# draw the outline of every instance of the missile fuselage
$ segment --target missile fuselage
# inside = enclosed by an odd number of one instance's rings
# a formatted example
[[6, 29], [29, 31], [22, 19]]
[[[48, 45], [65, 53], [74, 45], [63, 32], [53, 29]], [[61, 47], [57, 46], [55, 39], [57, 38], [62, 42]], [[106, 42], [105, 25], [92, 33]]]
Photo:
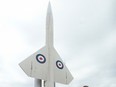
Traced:
[[53, 16], [50, 2], [48, 5], [46, 20], [46, 45], [48, 49], [48, 59], [49, 57], [48, 66], [48, 74], [47, 81], [45, 83], [45, 87], [54, 87], [54, 69], [53, 71], [54, 67], [53, 69], [54, 65], [53, 67], [54, 59], [50, 56], [52, 55], [53, 43]]
[[47, 11], [46, 22], [46, 45], [49, 47], [53, 47], [53, 16], [51, 8], [51, 4], [49, 3]]

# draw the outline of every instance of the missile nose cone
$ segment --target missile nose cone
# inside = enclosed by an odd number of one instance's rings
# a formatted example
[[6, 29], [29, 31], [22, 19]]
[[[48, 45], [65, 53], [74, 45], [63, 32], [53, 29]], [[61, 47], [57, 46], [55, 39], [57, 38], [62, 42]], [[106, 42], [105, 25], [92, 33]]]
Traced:
[[51, 5], [51, 3], [49, 1], [47, 12], [47, 14], [52, 14]]

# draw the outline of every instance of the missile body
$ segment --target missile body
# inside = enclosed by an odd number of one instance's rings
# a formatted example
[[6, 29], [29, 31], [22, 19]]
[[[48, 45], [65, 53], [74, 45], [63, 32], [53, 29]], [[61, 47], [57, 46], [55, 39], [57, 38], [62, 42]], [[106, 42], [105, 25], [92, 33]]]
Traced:
[[48, 6], [46, 20], [46, 43], [44, 47], [34, 53], [26, 59], [19, 64], [20, 66], [27, 75], [31, 77], [35, 78], [35, 81], [38, 82], [38, 83], [35, 84], [38, 84], [38, 87], [40, 87], [39, 82], [40, 84], [41, 84], [40, 80], [44, 80], [45, 82], [45, 87], [53, 87], [55, 86], [55, 82], [61, 83], [64, 84], [69, 84], [73, 79], [73, 78], [70, 72], [64, 63], [55, 49], [53, 43], [53, 17], [51, 8], [51, 4], [49, 2]]

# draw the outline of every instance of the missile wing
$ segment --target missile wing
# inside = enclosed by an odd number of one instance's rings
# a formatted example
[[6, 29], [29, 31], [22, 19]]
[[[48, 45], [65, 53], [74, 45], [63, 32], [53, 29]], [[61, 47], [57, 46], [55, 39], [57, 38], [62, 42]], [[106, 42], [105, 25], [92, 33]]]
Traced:
[[[20, 66], [27, 75], [34, 78], [38, 79], [42, 79], [46, 81], [47, 79], [48, 74], [49, 72], [49, 68], [50, 62], [48, 49], [46, 46], [44, 47], [30, 56], [19, 64]], [[54, 76], [54, 81], [60, 83], [65, 84], [69, 84], [72, 80], [73, 78], [71, 74], [66, 66], [62, 60], [59, 55], [54, 48], [50, 51], [52, 52], [50, 53], [54, 55], [51, 55], [51, 57], [53, 60], [53, 68], [54, 72], [53, 76], [54, 74], [53, 78]]]

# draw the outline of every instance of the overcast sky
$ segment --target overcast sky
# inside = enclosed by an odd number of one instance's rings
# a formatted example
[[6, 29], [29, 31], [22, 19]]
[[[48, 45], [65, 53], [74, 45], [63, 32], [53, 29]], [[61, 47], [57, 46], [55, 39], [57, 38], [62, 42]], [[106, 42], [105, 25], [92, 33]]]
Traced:
[[[55, 47], [62, 58], [73, 75], [74, 79], [69, 86], [57, 84], [57, 87], [82, 87], [83, 85], [87, 85], [90, 87], [116, 87], [116, 0], [51, 0], [52, 9], [53, 13], [54, 21], [54, 43]], [[34, 82], [32, 78], [28, 77], [21, 69], [18, 65], [20, 62], [39, 49], [45, 45], [45, 32], [46, 14], [47, 10], [48, 0], [0, 0], [0, 87], [33, 87]]]

